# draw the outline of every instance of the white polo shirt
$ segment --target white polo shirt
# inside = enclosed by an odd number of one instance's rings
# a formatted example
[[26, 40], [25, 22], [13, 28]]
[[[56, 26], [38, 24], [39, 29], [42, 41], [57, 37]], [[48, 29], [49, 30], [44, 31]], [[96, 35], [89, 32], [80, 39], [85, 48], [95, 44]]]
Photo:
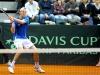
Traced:
[[32, 14], [34, 16], [38, 15], [39, 11], [39, 7], [38, 2], [34, 1], [33, 2], [31, 5], [28, 1], [25, 5], [25, 7], [27, 11], [27, 15], [30, 17], [32, 17]]

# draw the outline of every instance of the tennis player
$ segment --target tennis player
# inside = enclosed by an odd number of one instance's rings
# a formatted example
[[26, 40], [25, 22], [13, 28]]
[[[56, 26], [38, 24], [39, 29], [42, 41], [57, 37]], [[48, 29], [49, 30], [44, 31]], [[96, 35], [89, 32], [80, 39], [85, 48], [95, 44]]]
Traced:
[[[13, 33], [14, 37], [14, 43], [16, 47], [16, 48], [21, 50], [22, 49], [32, 49], [36, 51], [37, 51], [37, 49], [33, 43], [27, 38], [27, 33], [26, 35], [27, 31], [27, 30], [29, 22], [29, 18], [26, 14], [26, 10], [23, 6], [19, 11], [19, 18], [15, 18], [10, 16], [9, 18], [12, 24], [11, 25], [11, 32]], [[39, 64], [39, 57], [38, 53], [33, 53], [33, 57], [35, 62], [35, 69], [36, 71], [41, 73], [45, 72], [41, 67]], [[8, 64], [8, 69], [10, 73], [14, 73], [14, 66], [16, 62], [16, 61], [20, 55], [22, 53], [16, 53], [11, 63], [10, 61]]]

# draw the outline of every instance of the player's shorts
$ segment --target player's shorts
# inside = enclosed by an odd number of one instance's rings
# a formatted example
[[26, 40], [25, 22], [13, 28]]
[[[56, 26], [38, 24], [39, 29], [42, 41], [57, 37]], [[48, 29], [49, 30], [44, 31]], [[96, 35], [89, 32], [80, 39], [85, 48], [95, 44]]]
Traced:
[[15, 44], [16, 48], [29, 48], [35, 45], [28, 39], [15, 39], [14, 42], [14, 46]]

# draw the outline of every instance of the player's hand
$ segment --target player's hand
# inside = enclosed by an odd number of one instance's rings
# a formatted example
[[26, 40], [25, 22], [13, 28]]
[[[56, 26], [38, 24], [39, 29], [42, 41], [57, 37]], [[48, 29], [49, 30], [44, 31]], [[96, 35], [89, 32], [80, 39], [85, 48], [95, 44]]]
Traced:
[[13, 16], [9, 16], [9, 18], [12, 24], [13, 20], [14, 22], [14, 17]]

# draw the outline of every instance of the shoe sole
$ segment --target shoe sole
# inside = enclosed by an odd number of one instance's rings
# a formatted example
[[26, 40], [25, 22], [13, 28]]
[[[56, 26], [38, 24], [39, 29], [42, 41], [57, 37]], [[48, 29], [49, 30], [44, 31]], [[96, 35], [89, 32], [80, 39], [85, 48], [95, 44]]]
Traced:
[[44, 73], [46, 72], [41, 72], [35, 69], [33, 70], [39, 73]]

